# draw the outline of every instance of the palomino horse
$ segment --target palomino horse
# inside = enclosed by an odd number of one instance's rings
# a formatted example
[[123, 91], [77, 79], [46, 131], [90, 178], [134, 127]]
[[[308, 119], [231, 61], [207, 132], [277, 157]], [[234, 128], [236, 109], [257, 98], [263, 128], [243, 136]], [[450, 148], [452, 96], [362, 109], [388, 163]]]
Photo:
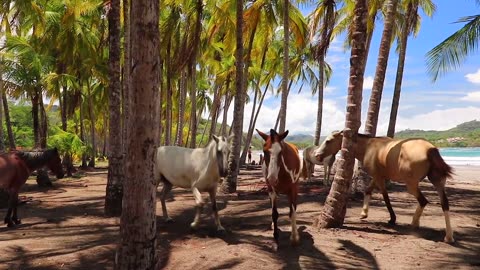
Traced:
[[6, 190], [9, 195], [8, 209], [4, 221], [8, 227], [14, 227], [15, 225], [22, 224], [17, 214], [18, 196], [19, 191], [33, 171], [42, 167], [47, 166], [56, 176], [59, 179], [63, 178], [64, 174], [57, 148], [40, 152], [13, 152], [0, 155], [0, 187]]
[[265, 177], [272, 206], [272, 218], [274, 234], [274, 239], [278, 245], [279, 235], [277, 223], [278, 215], [276, 202], [277, 194], [282, 193], [288, 196], [290, 210], [289, 215], [291, 220], [292, 230], [290, 240], [293, 245], [298, 244], [299, 237], [296, 225], [296, 210], [299, 179], [301, 172], [301, 161], [297, 147], [284, 141], [285, 137], [288, 135], [288, 131], [278, 134], [275, 130], [271, 129], [269, 135], [257, 130], [258, 134], [265, 140], [263, 147], [265, 162], [262, 166], [263, 173]]
[[304, 149], [303, 154], [303, 169], [307, 171], [303, 172], [306, 174], [309, 181], [311, 180], [311, 175], [313, 174], [315, 165], [324, 165], [324, 178], [323, 182], [324, 186], [331, 185], [330, 179], [331, 169], [335, 161], [335, 157], [336, 153], [324, 158], [323, 162], [319, 162], [315, 157], [314, 152], [320, 147], [314, 145], [308, 147]]
[[227, 175], [228, 169], [228, 160], [230, 152], [230, 146], [229, 139], [222, 136], [218, 137], [214, 135], [212, 140], [207, 147], [192, 149], [175, 146], [162, 146], [158, 148], [156, 159], [155, 176], [157, 180], [157, 186], [161, 181], [164, 185], [160, 195], [161, 200], [163, 215], [167, 222], [173, 221], [168, 215], [165, 202], [165, 198], [172, 188], [172, 186], [176, 186], [187, 189], [191, 189], [195, 199], [196, 205], [196, 214], [194, 220], [191, 224], [191, 228], [196, 228], [199, 223], [202, 210], [204, 203], [200, 192], [209, 192], [217, 230], [223, 231], [218, 214], [216, 203], [216, 196], [217, 186], [221, 179]]
[[[413, 227], [418, 227], [421, 215], [428, 201], [419, 189], [419, 181], [423, 179], [427, 176], [436, 189], [440, 199], [445, 218], [446, 226], [446, 231], [445, 242], [454, 242], [449, 213], [449, 205], [445, 190], [446, 179], [452, 177], [452, 169], [443, 159], [439, 153], [438, 149], [429, 142], [423, 139], [406, 139], [402, 140], [385, 137], [372, 137], [362, 134], [358, 134], [355, 152], [355, 158], [363, 162], [366, 172], [372, 177], [372, 181], [365, 193], [363, 209], [361, 215], [362, 219], [368, 217], [368, 210], [371, 194], [375, 186], [381, 191], [388, 210], [390, 214], [390, 219], [389, 224], [394, 225], [396, 221], [396, 216], [391, 206], [388, 194], [385, 185], [385, 180], [390, 179], [394, 181], [405, 183], [407, 188], [408, 192], [416, 197], [419, 204], [413, 217], [412, 224]], [[322, 161], [324, 157], [337, 152], [341, 147], [343, 132], [334, 132], [327, 138], [315, 154], [318, 160]]]

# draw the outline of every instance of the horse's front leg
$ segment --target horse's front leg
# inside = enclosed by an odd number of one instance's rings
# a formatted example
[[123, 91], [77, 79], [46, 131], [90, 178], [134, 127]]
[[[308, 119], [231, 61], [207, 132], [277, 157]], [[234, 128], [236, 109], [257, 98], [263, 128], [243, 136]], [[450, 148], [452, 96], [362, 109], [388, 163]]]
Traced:
[[196, 205], [196, 214], [193, 222], [192, 222], [190, 226], [194, 229], [197, 228], [198, 224], [200, 220], [200, 216], [202, 211], [204, 202], [203, 201], [201, 194], [197, 187], [192, 187], [192, 192], [194, 196]]
[[172, 184], [162, 176], [163, 179], [162, 180], [163, 185], [160, 197], [163, 215], [166, 222], [173, 222], [173, 218], [169, 217], [166, 206], [166, 201], [165, 203], [166, 197], [171, 190], [172, 188]]
[[277, 223], [278, 217], [278, 213], [276, 203], [276, 199], [277, 195], [276, 195], [275, 191], [272, 191], [268, 193], [271, 201], [272, 211], [272, 226], [274, 238], [276, 243], [278, 244], [279, 242], [279, 233]]
[[292, 189], [291, 194], [288, 196], [289, 200], [289, 207], [290, 209], [289, 216], [291, 220], [291, 226], [292, 228], [290, 240], [292, 245], [297, 245], [299, 242], [299, 236], [296, 224], [296, 216], [297, 198], [297, 194], [298, 190], [296, 185]]
[[369, 203], [371, 198], [372, 192], [376, 184], [376, 178], [372, 178], [371, 182], [370, 183], [365, 192], [364, 197], [364, 201], [362, 210], [360, 219], [364, 219], [368, 217]]
[[215, 223], [217, 227], [217, 231], [223, 231], [225, 230], [222, 226], [219, 218], [217, 206], [216, 201], [216, 192], [217, 188], [215, 187], [209, 191], [210, 198], [212, 206], [213, 213], [214, 215]]
[[[18, 197], [18, 192], [9, 192], [8, 209], [6, 215], [4, 219], [4, 223], [7, 224], [8, 227], [14, 227], [16, 222], [19, 225], [20, 221], [20, 220], [17, 219], [17, 212], [16, 208]], [[12, 219], [12, 212], [14, 212], [14, 216]]]

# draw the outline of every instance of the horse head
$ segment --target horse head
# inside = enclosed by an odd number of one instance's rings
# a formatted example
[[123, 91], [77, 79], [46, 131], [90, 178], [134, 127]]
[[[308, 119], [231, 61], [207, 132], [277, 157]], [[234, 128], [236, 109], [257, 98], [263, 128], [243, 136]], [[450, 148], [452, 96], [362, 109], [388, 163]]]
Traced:
[[64, 177], [64, 172], [60, 156], [58, 152], [57, 148], [55, 148], [51, 150], [46, 150], [48, 151], [52, 154], [51, 155], [46, 165], [56, 176], [58, 180]]
[[265, 142], [263, 148], [265, 164], [267, 171], [265, 176], [267, 181], [272, 185], [276, 185], [278, 182], [278, 176], [280, 169], [281, 163], [282, 143], [285, 138], [288, 134], [288, 130], [280, 134], [278, 134], [275, 130], [271, 129], [270, 131], [270, 135], [265, 134], [257, 129], [257, 133], [263, 138]]
[[216, 154], [218, 167], [220, 176], [222, 177], [226, 177], [228, 173], [228, 162], [230, 151], [231, 151], [230, 142], [233, 136], [234, 135], [232, 135], [227, 138], [223, 136], [217, 136], [213, 135], [213, 138], [215, 142], [216, 148]]
[[343, 132], [341, 131], [333, 131], [323, 142], [320, 147], [317, 148], [314, 153], [315, 158], [320, 162], [324, 162], [323, 161], [324, 158], [335, 154], [340, 150], [343, 136]]

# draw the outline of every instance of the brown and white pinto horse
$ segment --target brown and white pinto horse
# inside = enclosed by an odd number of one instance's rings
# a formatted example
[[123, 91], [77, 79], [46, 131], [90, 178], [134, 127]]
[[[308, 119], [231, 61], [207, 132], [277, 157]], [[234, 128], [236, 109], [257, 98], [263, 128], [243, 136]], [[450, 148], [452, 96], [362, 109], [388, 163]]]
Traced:
[[[390, 179], [394, 181], [405, 183], [408, 192], [416, 197], [419, 203], [413, 217], [412, 224], [413, 227], [418, 227], [420, 218], [424, 209], [428, 201], [419, 189], [419, 181], [423, 179], [427, 176], [436, 189], [439, 196], [446, 223], [446, 231], [445, 242], [454, 242], [453, 233], [450, 222], [449, 211], [449, 203], [445, 191], [446, 179], [452, 177], [452, 168], [444, 161], [436, 147], [429, 142], [423, 139], [406, 139], [402, 140], [385, 137], [373, 137], [359, 133], [355, 149], [355, 158], [363, 162], [364, 167], [368, 174], [372, 177], [372, 181], [367, 189], [365, 193], [363, 209], [361, 215], [362, 219], [368, 217], [368, 211], [371, 194], [375, 186], [379, 189], [383, 196], [385, 203], [390, 214], [390, 219], [389, 224], [394, 225], [396, 221], [396, 216], [391, 206], [388, 194], [385, 185], [385, 180]], [[316, 150], [315, 155], [320, 162], [326, 157], [336, 152], [340, 149], [344, 133], [336, 131], [329, 135], [320, 147]]]
[[279, 235], [277, 223], [278, 215], [276, 200], [278, 194], [286, 194], [288, 197], [290, 211], [289, 216], [291, 220], [292, 230], [290, 239], [293, 246], [299, 243], [299, 237], [296, 225], [296, 210], [299, 179], [301, 172], [301, 161], [297, 147], [284, 141], [285, 137], [288, 135], [288, 131], [278, 134], [275, 130], [271, 129], [269, 135], [257, 130], [258, 134], [265, 140], [263, 147], [265, 161], [262, 166], [262, 169], [267, 185], [272, 207], [272, 222], [275, 241], [278, 245]]

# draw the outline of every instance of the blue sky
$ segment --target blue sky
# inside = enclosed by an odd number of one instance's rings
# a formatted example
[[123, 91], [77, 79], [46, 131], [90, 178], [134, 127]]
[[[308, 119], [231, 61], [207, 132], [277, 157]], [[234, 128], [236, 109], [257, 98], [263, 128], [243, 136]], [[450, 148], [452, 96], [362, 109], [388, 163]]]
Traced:
[[[431, 19], [422, 15], [421, 29], [416, 38], [409, 38], [402, 88], [402, 92], [396, 130], [413, 129], [436, 130], [445, 130], [467, 121], [480, 120], [480, 53], [473, 54], [458, 69], [443, 76], [434, 83], [427, 73], [425, 55], [429, 50], [462, 27], [462, 23], [453, 23], [461, 17], [478, 14], [480, 7], [472, 0], [441, 0], [435, 2], [437, 6], [436, 12]], [[324, 96], [324, 103], [322, 135], [326, 135], [330, 132], [344, 127], [350, 51], [343, 49], [343, 37], [334, 40], [328, 52], [326, 60], [333, 68], [333, 74]], [[317, 97], [311, 95], [311, 90], [304, 86], [301, 94], [293, 90], [289, 97], [287, 109], [287, 128], [293, 134], [314, 134], [315, 129], [317, 105]], [[391, 49], [383, 93], [377, 135], [385, 135], [387, 129], [398, 57], [394, 45]], [[359, 132], [363, 132], [370, 93], [374, 78], [380, 40], [383, 28], [383, 23], [378, 21], [376, 30], [373, 37], [365, 74], [362, 109], [362, 125]], [[262, 130], [268, 130], [274, 126], [280, 103], [280, 97], [269, 95], [266, 99], [257, 123], [256, 127]], [[244, 130], [247, 130], [252, 104], [245, 105]], [[229, 122], [232, 118], [232, 108], [230, 108]]]

